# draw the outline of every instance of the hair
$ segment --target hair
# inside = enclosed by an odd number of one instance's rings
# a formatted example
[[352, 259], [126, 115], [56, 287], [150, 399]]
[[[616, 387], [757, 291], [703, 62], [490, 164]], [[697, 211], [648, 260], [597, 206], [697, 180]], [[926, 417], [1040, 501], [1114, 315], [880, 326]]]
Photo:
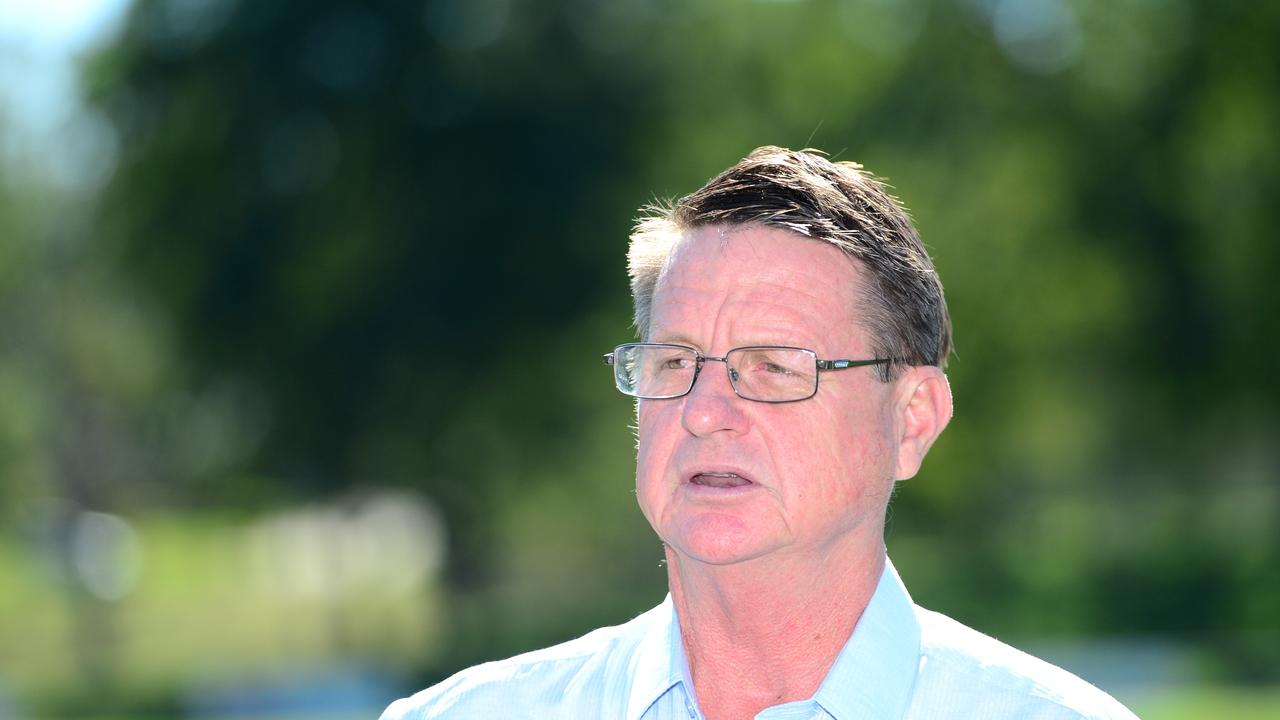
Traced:
[[784, 229], [799, 236], [832, 244], [846, 254], [868, 281], [861, 297], [854, 297], [877, 356], [894, 360], [882, 369], [881, 379], [891, 379], [898, 364], [944, 366], [952, 349], [951, 326], [942, 286], [931, 259], [903, 206], [887, 192], [884, 183], [854, 162], [832, 162], [817, 151], [765, 146], [757, 149], [698, 190], [672, 203], [644, 207], [629, 240], [628, 266], [635, 311], [635, 325], [642, 339], [649, 336], [654, 291], [677, 243], [686, 232], [713, 225], [732, 227], [755, 225]]

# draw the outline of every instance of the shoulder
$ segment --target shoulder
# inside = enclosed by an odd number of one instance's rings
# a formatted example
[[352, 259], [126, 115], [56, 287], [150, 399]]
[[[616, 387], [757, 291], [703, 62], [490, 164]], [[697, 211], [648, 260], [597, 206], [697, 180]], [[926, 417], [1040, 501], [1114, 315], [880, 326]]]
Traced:
[[1135, 716], [1111, 696], [1071, 673], [1010, 646], [941, 614], [916, 606], [916, 613], [921, 629], [921, 659], [916, 696], [918, 702], [941, 703], [968, 711], [955, 716], [1009, 717], [1075, 720], [1134, 720]]
[[396, 701], [383, 714], [380, 720], [420, 720], [461, 717], [524, 717], [533, 718], [563, 715], [564, 710], [573, 709], [588, 717], [625, 694], [629, 677], [627, 671], [640, 640], [663, 606], [659, 606], [622, 625], [600, 628], [569, 642], [464, 669], [443, 681], [412, 696]]

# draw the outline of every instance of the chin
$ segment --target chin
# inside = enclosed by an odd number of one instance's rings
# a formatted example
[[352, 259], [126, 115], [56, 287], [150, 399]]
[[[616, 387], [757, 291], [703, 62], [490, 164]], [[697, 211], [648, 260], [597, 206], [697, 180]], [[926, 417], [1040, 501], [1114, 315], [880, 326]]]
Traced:
[[675, 532], [664, 538], [667, 545], [683, 558], [710, 565], [730, 565], [756, 559], [777, 548], [778, 542], [771, 542], [767, 533], [762, 533], [760, 528], [749, 525], [737, 516], [708, 513], [686, 520], [679, 525]]

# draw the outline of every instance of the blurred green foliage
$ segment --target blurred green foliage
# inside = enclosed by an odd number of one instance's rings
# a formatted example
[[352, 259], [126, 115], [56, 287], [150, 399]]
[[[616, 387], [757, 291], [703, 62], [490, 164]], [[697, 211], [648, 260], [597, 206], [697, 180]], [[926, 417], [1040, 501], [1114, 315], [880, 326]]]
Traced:
[[1280, 5], [1202, 0], [807, 0], [562, 0], [190, 2], [138, 0], [120, 39], [85, 65], [92, 112], [112, 129], [116, 167], [100, 190], [75, 197], [16, 183], [13, 167], [0, 176], [0, 308], [9, 342], [0, 348], [0, 497], [17, 546], [32, 554], [33, 512], [48, 498], [145, 519], [174, 513], [192, 522], [191, 547], [209, 512], [248, 517], [301, 502], [342, 502], [393, 487], [428, 496], [444, 514], [449, 546], [436, 629], [395, 666], [423, 683], [468, 663], [555, 641], [655, 604], [665, 587], [658, 546], [633, 504], [631, 406], [612, 390], [598, 354], [629, 337], [624, 243], [634, 209], [653, 198], [684, 194], [759, 144], [813, 145], [886, 176], [913, 213], [948, 288], [959, 350], [950, 368], [957, 416], [918, 478], [901, 487], [890, 516], [889, 547], [917, 600], [1001, 637], [1151, 636], [1199, 647], [1209, 680], [1280, 680], [1280, 406], [1272, 361], [1280, 352], [1280, 294], [1275, 288], [1280, 163]]

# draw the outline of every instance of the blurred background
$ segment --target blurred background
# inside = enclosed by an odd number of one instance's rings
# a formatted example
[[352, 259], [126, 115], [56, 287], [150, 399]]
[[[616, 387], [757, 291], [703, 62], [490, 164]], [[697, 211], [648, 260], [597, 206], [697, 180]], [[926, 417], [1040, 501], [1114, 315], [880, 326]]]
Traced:
[[884, 175], [912, 212], [947, 285], [959, 350], [950, 368], [957, 416], [917, 478], [901, 486], [890, 516], [888, 547], [917, 601], [1062, 664], [1118, 696], [1146, 718], [1280, 718], [1280, 392], [1280, 297], [1274, 228], [1280, 225], [1280, 4], [1205, 0], [285, 0], [5, 0], [0, 3], [0, 718], [372, 718], [390, 701], [468, 666], [623, 621], [658, 602], [666, 590], [659, 545], [634, 506], [632, 404], [615, 392], [599, 354], [630, 337], [624, 238], [640, 204], [688, 192], [759, 145], [813, 146]]

